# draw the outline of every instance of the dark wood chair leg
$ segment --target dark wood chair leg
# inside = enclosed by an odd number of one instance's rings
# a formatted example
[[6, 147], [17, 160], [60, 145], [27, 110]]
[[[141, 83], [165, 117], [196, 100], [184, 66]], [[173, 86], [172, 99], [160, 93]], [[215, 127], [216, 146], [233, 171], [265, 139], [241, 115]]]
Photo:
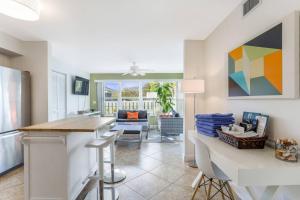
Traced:
[[222, 196], [222, 200], [225, 200], [224, 191], [223, 189], [224, 185], [223, 181], [219, 180], [220, 191]]
[[202, 175], [197, 185], [196, 186], [192, 196], [191, 200], [195, 200], [194, 199], [198, 190], [199, 188], [200, 190], [200, 186], [202, 182], [204, 179], [204, 175]]
[[209, 180], [209, 185], [207, 194], [207, 198], [205, 199], [210, 200], [211, 192], [212, 183], [212, 179]]
[[231, 200], [235, 200], [235, 198], [231, 187], [228, 182], [229, 181], [225, 182], [225, 187], [226, 185], [229, 193], [229, 195]]

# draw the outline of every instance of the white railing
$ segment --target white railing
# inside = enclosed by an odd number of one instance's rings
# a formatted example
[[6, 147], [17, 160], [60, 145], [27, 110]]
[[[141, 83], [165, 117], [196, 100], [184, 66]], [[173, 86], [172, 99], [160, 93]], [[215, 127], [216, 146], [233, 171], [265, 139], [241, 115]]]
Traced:
[[118, 101], [105, 101], [104, 110], [105, 108], [105, 114], [107, 115], [111, 115], [117, 112], [118, 108]]
[[139, 101], [137, 100], [122, 100], [122, 109], [125, 110], [138, 110], [139, 108]]
[[[160, 107], [158, 103], [156, 103], [156, 99], [145, 99], [141, 102], [142, 104], [142, 109], [148, 111], [148, 113], [154, 114], [158, 111]], [[105, 112], [107, 115], [111, 115], [117, 112], [118, 108], [119, 108], [117, 100], [106, 100], [104, 106]], [[140, 104], [139, 100], [131, 100], [125, 99], [127, 100], [122, 100], [121, 107], [120, 105], [121, 109], [128, 110], [139, 110], [139, 104]]]
[[[149, 114], [156, 115], [156, 113], [160, 111], [161, 110], [160, 106], [156, 101], [156, 99], [145, 99], [145, 97], [141, 103], [142, 110], [147, 110]], [[120, 106], [120, 109], [129, 110], [139, 110], [139, 107], [140, 101], [136, 99], [127, 99], [125, 100], [123, 99]], [[118, 110], [119, 108], [118, 101], [115, 99], [111, 100], [106, 100], [104, 106], [106, 116], [107, 115], [111, 115], [115, 114]], [[177, 107], [177, 111], [180, 113], [183, 113], [183, 101], [179, 100], [173, 102], [177, 102], [175, 106], [175, 110]]]

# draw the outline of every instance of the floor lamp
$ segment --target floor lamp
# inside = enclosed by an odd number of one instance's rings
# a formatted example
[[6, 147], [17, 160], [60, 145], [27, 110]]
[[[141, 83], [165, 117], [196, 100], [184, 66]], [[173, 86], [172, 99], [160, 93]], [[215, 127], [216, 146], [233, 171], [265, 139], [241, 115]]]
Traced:
[[[193, 94], [193, 99], [194, 107], [193, 118], [195, 122], [195, 118], [194, 118], [196, 110], [195, 99], [196, 94], [199, 94], [204, 93], [205, 89], [205, 84], [204, 80], [198, 79], [183, 79], [181, 83], [181, 91], [186, 94]], [[197, 168], [197, 163], [196, 165], [195, 157], [191, 163], [189, 163], [189, 165], [190, 167]], [[195, 149], [194, 151], [194, 157], [195, 155]], [[195, 128], [195, 123], [194, 125], [194, 130]]]

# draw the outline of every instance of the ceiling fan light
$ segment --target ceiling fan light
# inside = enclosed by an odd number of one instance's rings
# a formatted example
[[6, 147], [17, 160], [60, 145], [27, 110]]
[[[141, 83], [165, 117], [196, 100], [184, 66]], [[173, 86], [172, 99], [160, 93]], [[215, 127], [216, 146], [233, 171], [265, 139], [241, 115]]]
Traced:
[[40, 7], [39, 0], [1, 0], [0, 3], [0, 13], [18, 19], [29, 21], [35, 21], [39, 19], [40, 13]]

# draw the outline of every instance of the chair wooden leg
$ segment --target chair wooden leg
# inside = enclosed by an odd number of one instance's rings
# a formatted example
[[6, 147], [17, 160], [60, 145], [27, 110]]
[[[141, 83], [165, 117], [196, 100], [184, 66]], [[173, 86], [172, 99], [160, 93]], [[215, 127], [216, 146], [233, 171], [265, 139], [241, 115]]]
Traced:
[[223, 187], [224, 185], [223, 181], [219, 180], [220, 191], [222, 196], [222, 200], [225, 200]]
[[207, 192], [207, 188], [205, 182], [205, 175], [204, 178], [204, 187], [206, 198], [208, 194]]
[[211, 192], [212, 183], [212, 179], [210, 179], [209, 182], [208, 193], [207, 191], [208, 195], [207, 193], [207, 198], [205, 199], [210, 200]]
[[226, 185], [229, 193], [229, 195], [231, 200], [235, 200], [235, 198], [231, 187], [229, 183], [227, 182], [229, 181], [225, 182], [225, 187]]
[[198, 190], [199, 189], [202, 182], [203, 179], [204, 181], [204, 175], [202, 175], [196, 187], [195, 188], [191, 199], [194, 200], [196, 194]]

